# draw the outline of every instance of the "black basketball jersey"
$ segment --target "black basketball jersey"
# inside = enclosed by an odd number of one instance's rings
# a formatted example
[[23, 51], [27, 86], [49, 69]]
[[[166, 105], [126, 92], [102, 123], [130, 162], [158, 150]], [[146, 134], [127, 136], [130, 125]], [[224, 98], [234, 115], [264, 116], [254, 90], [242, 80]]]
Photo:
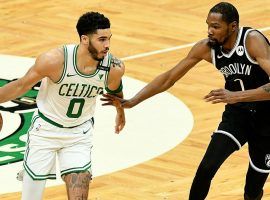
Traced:
[[[269, 77], [267, 73], [261, 68], [257, 62], [250, 57], [247, 50], [245, 45], [247, 36], [250, 31], [255, 30], [248, 27], [244, 27], [239, 30], [237, 39], [235, 45], [232, 50], [228, 53], [224, 53], [222, 50], [222, 46], [215, 48], [211, 48], [212, 60], [213, 63], [216, 67], [223, 75], [225, 79], [225, 88], [231, 91], [238, 91], [258, 88], [259, 87], [269, 82]], [[236, 105], [250, 109], [255, 109], [260, 105], [266, 105], [270, 106], [270, 101], [263, 101], [265, 102], [242, 103], [237, 103]], [[270, 45], [268, 39], [264, 36], [268, 43]]]

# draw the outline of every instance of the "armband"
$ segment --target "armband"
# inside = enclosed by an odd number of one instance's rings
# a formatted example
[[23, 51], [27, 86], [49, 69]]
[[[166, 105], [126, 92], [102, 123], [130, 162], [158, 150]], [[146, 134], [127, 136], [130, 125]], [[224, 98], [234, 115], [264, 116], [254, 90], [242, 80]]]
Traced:
[[116, 90], [110, 90], [106, 85], [105, 90], [110, 94], [115, 94], [121, 92], [123, 89], [122, 79], [119, 86]]

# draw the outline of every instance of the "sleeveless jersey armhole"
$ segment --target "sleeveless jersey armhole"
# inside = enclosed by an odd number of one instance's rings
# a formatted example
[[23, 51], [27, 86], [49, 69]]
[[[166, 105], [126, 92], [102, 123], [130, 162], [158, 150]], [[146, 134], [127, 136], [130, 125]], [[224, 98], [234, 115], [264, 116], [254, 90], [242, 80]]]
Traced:
[[212, 63], [215, 67], [216, 66], [215, 53], [215, 51], [212, 47], [211, 49], [211, 55]]
[[246, 40], [248, 33], [255, 30], [256, 29], [248, 29], [245, 34], [244, 37], [243, 43], [245, 52], [247, 58], [251, 63], [259, 65], [257, 64], [259, 63], [250, 57], [252, 56], [250, 56], [246, 47]]
[[61, 77], [60, 78], [57, 82], [54, 83], [58, 84], [61, 83], [65, 76], [67, 69], [67, 62], [68, 56], [67, 49], [66, 45], [63, 46], [64, 56], [64, 65]]

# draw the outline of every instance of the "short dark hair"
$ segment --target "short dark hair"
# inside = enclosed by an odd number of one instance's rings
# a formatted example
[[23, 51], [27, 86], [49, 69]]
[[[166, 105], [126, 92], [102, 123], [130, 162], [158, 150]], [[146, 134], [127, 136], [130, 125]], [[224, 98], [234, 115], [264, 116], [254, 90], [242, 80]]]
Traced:
[[237, 9], [231, 4], [227, 2], [220, 2], [210, 9], [209, 13], [218, 13], [222, 14], [222, 20], [228, 23], [228, 24], [234, 21], [236, 21], [239, 25], [239, 15]]
[[84, 35], [96, 33], [97, 29], [105, 29], [110, 28], [110, 23], [109, 19], [102, 14], [97, 12], [87, 12], [80, 17], [77, 23], [76, 28], [79, 35], [81, 38], [81, 35]]

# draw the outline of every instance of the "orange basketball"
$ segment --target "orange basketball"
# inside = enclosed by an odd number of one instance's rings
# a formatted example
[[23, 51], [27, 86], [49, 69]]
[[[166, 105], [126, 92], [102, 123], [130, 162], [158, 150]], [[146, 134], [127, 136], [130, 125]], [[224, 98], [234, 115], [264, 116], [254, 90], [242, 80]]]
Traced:
[[0, 131], [1, 131], [3, 123], [3, 120], [1, 112], [0, 114]]

